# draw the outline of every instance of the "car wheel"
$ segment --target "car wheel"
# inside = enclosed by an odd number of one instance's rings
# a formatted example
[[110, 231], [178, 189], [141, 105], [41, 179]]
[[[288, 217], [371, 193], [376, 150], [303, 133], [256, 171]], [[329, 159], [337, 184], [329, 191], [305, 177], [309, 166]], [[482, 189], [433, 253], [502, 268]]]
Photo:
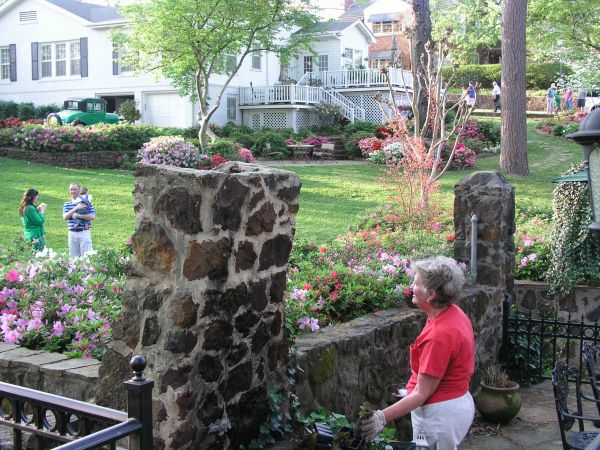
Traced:
[[60, 126], [62, 125], [62, 121], [61, 117], [57, 114], [56, 113], [52, 113], [47, 116], [47, 124], [51, 126]]
[[82, 121], [80, 119], [76, 119], [76, 120], [72, 122], [72, 126], [85, 126], [86, 124]]

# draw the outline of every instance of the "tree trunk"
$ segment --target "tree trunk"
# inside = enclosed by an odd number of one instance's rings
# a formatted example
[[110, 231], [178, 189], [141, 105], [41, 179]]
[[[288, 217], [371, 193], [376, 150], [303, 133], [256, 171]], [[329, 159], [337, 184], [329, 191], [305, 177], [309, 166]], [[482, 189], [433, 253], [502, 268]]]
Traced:
[[[414, 18], [414, 31], [411, 41], [411, 63], [417, 75], [423, 77], [423, 72], [427, 63], [427, 58], [425, 50], [426, 43], [432, 41], [431, 35], [432, 29], [429, 4], [429, 0], [412, 0], [411, 5]], [[420, 132], [422, 124], [425, 122], [427, 111], [428, 98], [426, 90], [422, 89], [416, 103], [418, 112], [415, 116], [415, 129], [417, 133]]]
[[525, 78], [526, 64], [526, 22], [527, 0], [505, 0], [503, 9], [502, 44], [502, 74], [501, 87], [502, 91], [501, 126], [501, 145], [500, 168], [507, 173], [529, 175], [527, 151], [526, 92], [526, 82]]

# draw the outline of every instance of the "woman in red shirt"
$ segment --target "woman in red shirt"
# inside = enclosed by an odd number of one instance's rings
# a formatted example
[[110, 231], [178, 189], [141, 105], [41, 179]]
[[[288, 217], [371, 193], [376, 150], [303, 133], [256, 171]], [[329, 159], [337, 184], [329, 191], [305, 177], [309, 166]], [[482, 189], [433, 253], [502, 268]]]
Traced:
[[382, 432], [385, 424], [410, 413], [414, 436], [422, 430], [437, 441], [437, 450], [455, 450], [466, 435], [474, 417], [474, 403], [469, 391], [469, 382], [474, 370], [474, 337], [471, 322], [462, 310], [455, 304], [464, 283], [464, 275], [457, 263], [451, 258], [440, 256], [413, 264], [413, 303], [427, 315], [426, 326], [410, 348], [410, 363], [412, 375], [407, 385], [408, 394], [400, 400], [382, 411], [378, 410], [358, 424], [358, 432], [369, 441]]

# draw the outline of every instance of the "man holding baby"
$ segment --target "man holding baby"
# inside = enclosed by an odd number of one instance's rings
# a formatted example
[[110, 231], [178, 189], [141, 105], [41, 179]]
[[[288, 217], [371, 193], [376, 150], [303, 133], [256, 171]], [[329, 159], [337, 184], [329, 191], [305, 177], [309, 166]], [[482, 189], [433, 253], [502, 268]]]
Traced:
[[69, 251], [72, 257], [81, 257], [92, 250], [91, 230], [91, 221], [95, 219], [95, 211], [91, 202], [87, 194], [82, 195], [81, 188], [78, 183], [71, 183], [69, 187], [70, 197], [69, 201], [64, 202], [63, 211], [63, 217], [67, 222]]

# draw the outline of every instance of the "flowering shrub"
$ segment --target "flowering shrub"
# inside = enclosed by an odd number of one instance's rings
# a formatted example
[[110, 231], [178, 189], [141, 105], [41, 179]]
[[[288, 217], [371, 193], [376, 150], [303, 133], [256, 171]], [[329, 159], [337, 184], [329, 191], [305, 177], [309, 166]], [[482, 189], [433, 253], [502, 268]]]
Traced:
[[367, 156], [367, 160], [376, 164], [386, 164], [390, 163], [394, 164], [398, 164], [401, 160], [403, 156], [403, 149], [401, 144], [397, 142], [392, 142], [388, 144], [382, 149], [370, 152]]
[[103, 149], [108, 138], [96, 129], [76, 127], [64, 127], [52, 128], [40, 126], [28, 125], [17, 129], [13, 136], [14, 142], [17, 146], [27, 150], [51, 152], [59, 151], [63, 152], [90, 151], [98, 149]]
[[516, 279], [536, 281], [544, 281], [546, 272], [550, 264], [550, 248], [549, 243], [538, 236], [529, 236], [519, 232], [516, 237], [515, 265], [514, 274]]
[[374, 137], [367, 137], [369, 138], [360, 139], [358, 142], [358, 146], [360, 149], [363, 156], [368, 156], [372, 152], [377, 151], [382, 149], [383, 143], [384, 141], [378, 138]]
[[410, 281], [409, 265], [412, 259], [439, 254], [451, 254], [453, 244], [447, 241], [448, 227], [438, 223], [427, 229], [409, 229], [400, 219], [391, 204], [377, 208], [366, 215], [357, 231], [349, 232], [326, 244], [318, 246], [304, 241], [295, 241], [289, 264], [289, 280], [286, 295], [286, 326], [291, 337], [303, 332], [313, 332], [324, 326], [335, 323], [344, 322], [371, 312], [404, 304], [410, 297], [411, 293], [407, 291]]
[[193, 167], [197, 167], [200, 162], [199, 154], [197, 150], [193, 145], [186, 143], [182, 137], [174, 137], [167, 136], [153, 138], [148, 142], [144, 144], [138, 155], [142, 164], [163, 164], [186, 168]]
[[301, 142], [308, 144], [313, 145], [316, 147], [320, 148], [323, 143], [330, 143], [330, 142], [327, 138], [319, 136], [315, 136], [317, 137], [310, 137], [306, 138]]
[[248, 163], [252, 163], [254, 161], [254, 157], [251, 150], [250, 150], [246, 148], [242, 148], [238, 150], [239, 157], [240, 157], [242, 161], [244, 161]]
[[467, 148], [462, 144], [457, 144], [454, 155], [451, 164], [452, 169], [459, 170], [467, 169], [471, 168], [475, 165], [476, 157], [475, 153], [471, 149]]
[[57, 255], [47, 249], [26, 262], [17, 261], [5, 266], [0, 266], [0, 339], [4, 342], [22, 345], [27, 348], [63, 352], [72, 357], [102, 357], [112, 336], [111, 324], [118, 316], [121, 306], [120, 299], [125, 281], [126, 257], [113, 250], [104, 251], [78, 259], [70, 260]]
[[211, 157], [211, 168], [214, 168], [218, 166], [227, 162], [227, 159], [226, 159], [222, 156], [220, 154], [216, 154]]

